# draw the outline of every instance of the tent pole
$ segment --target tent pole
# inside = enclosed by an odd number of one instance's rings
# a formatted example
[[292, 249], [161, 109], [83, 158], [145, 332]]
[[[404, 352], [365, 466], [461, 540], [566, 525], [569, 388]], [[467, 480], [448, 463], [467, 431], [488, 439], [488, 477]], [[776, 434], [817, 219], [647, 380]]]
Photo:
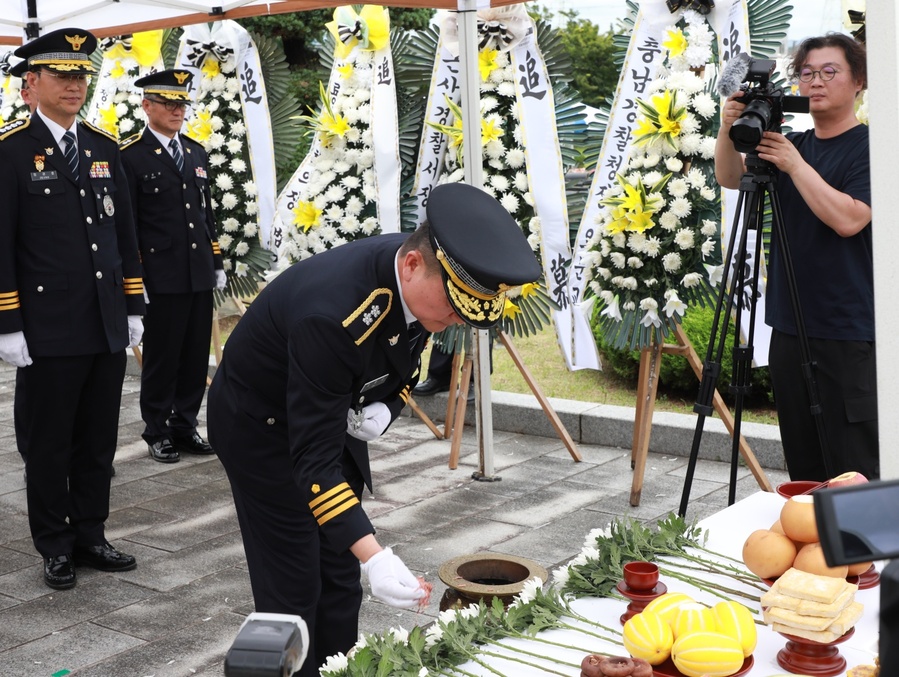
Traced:
[[[483, 187], [481, 124], [479, 93], [477, 10], [476, 0], [458, 0], [457, 20], [459, 37], [461, 82], [461, 107], [463, 114], [463, 149], [465, 180], [471, 185], [479, 188]], [[472, 330], [472, 351], [475, 373], [476, 427], [479, 449], [479, 470], [473, 475], [476, 479], [495, 481], [493, 462], [493, 427], [490, 376], [489, 367], [481, 368], [490, 363], [488, 332]], [[463, 434], [460, 429], [456, 434]]]

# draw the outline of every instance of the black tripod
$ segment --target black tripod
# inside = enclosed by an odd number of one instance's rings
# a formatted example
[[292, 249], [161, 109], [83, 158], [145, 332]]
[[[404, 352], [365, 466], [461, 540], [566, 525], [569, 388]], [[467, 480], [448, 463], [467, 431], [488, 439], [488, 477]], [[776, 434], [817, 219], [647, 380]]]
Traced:
[[[743, 311], [749, 310], [749, 332], [745, 344], [735, 340], [733, 352], [733, 369], [730, 390], [735, 396], [735, 407], [728, 504], [733, 504], [735, 500], [739, 445], [744, 397], [750, 389], [759, 276], [764, 212], [767, 197], [772, 211], [772, 234], [779, 251], [791, 302], [800, 350], [803, 371], [825, 466], [830, 474], [826, 434], [815, 374], [816, 364], [812, 361], [780, 204], [776, 189], [776, 168], [770, 163], [759, 159], [754, 150], [745, 156], [746, 171], [741, 179], [737, 207], [727, 252], [728, 260], [725, 264], [698, 395], [694, 410], [698, 416], [678, 515], [685, 516], [705, 420], [713, 411], [712, 402], [721, 367], [721, 360], [728, 332], [728, 322], [733, 311], [738, 334]], [[755, 247], [751, 255], [747, 250], [747, 237], [750, 230], [756, 231]], [[743, 222], [738, 249], [734, 249], [741, 213]], [[752, 276], [748, 275], [749, 261], [755, 261]]]

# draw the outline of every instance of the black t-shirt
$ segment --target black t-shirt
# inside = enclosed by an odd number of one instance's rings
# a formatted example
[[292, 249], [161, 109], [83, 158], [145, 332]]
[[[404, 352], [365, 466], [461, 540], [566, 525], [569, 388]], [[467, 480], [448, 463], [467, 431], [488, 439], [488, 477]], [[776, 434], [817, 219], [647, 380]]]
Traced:
[[[801, 196], [789, 175], [780, 172], [777, 182], [787, 238], [796, 279], [801, 310], [809, 338], [840, 340], [874, 341], [874, 318], [872, 232], [870, 223], [853, 237], [843, 238], [817, 218]], [[817, 139], [813, 129], [787, 135], [806, 161], [834, 188], [869, 205], [871, 201], [868, 127], [861, 124], [834, 138]], [[793, 310], [777, 244], [772, 237], [766, 296], [766, 323], [779, 331], [796, 335]]]

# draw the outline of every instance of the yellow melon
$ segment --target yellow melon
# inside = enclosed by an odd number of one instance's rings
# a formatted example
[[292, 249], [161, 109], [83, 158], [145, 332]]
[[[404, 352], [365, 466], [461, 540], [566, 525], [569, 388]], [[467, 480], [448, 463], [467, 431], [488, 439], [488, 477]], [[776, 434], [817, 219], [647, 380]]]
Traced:
[[751, 655], [757, 645], [757, 628], [751, 612], [746, 606], [734, 601], [723, 601], [716, 604], [713, 608], [717, 624], [717, 631], [735, 638], [740, 644], [743, 650], [744, 657]]
[[745, 659], [742, 648], [737, 640], [723, 633], [701, 631], [685, 635], [676, 641], [672, 647], [671, 656], [675, 666], [685, 677], [728, 677], [740, 669]]
[[680, 637], [691, 632], [704, 631], [708, 631], [713, 632], [717, 630], [717, 624], [714, 611], [705, 605], [693, 602], [680, 605], [679, 610], [674, 620], [672, 628], [675, 641]]
[[645, 608], [644, 612], [648, 611], [660, 615], [673, 629], [673, 624], [681, 605], [689, 603], [695, 603], [693, 599], [685, 593], [673, 592], [664, 594], [650, 601]]
[[644, 659], [652, 665], [658, 665], [669, 658], [673, 641], [673, 636], [671, 628], [658, 614], [644, 610], [630, 618], [625, 624], [622, 633], [624, 647], [632, 657]]

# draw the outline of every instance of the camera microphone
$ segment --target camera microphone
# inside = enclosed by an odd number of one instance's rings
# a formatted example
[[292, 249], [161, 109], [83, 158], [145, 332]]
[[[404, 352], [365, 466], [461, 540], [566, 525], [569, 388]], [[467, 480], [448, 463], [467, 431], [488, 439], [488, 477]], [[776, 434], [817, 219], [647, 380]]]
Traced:
[[750, 64], [750, 56], [744, 52], [740, 52], [729, 60], [719, 78], [717, 89], [720, 96], [724, 97], [728, 97], [740, 90], [740, 86], [744, 81], [748, 73]]

